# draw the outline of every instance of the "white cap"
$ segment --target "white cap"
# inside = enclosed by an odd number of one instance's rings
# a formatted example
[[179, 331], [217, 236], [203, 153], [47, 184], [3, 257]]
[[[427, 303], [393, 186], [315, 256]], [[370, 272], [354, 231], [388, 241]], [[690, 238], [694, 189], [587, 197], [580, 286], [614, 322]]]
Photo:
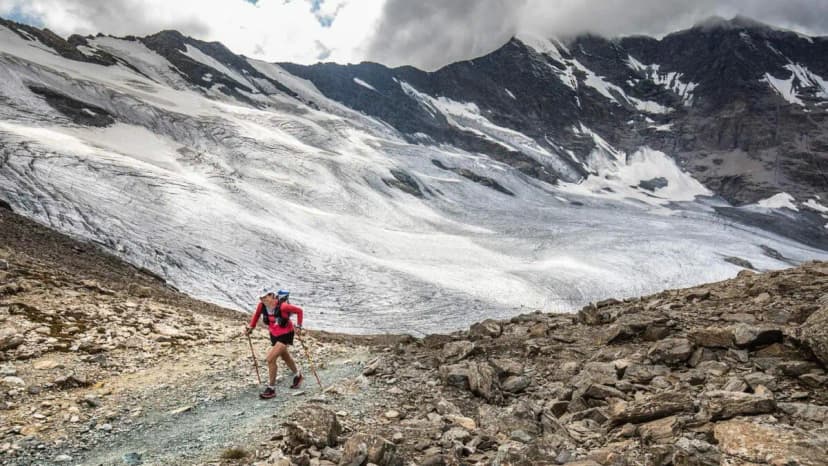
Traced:
[[264, 286], [259, 290], [258, 295], [260, 299], [270, 294], [276, 295], [277, 291], [275, 287], [271, 286]]

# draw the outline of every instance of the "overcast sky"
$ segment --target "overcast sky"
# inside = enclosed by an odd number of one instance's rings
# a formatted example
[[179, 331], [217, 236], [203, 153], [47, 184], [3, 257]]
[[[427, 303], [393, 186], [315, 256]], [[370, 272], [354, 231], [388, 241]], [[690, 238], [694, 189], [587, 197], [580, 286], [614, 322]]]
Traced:
[[355, 62], [370, 60], [394, 66], [407, 64], [430, 70], [451, 62], [479, 56], [497, 48], [516, 33], [566, 37], [586, 31], [612, 37], [621, 35], [644, 34], [660, 37], [667, 33], [688, 27], [705, 18], [716, 15], [729, 18], [739, 14], [776, 26], [812, 35], [828, 35], [828, 0], [0, 0], [0, 16], [50, 29], [64, 36], [74, 34], [148, 35], [164, 29], [175, 29], [198, 39], [222, 42], [235, 52], [263, 60], [308, 63], [320, 61]]

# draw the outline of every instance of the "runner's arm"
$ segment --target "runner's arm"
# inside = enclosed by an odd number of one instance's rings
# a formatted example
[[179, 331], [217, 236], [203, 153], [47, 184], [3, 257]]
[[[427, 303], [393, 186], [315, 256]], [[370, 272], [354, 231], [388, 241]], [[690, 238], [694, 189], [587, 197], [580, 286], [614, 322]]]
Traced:
[[259, 302], [248, 327], [252, 329], [256, 327], [258, 321], [261, 313], [262, 312], [263, 304]]
[[303, 311], [300, 307], [287, 303], [283, 304], [283, 310], [289, 313], [297, 315], [297, 324], [300, 328], [303, 323]]

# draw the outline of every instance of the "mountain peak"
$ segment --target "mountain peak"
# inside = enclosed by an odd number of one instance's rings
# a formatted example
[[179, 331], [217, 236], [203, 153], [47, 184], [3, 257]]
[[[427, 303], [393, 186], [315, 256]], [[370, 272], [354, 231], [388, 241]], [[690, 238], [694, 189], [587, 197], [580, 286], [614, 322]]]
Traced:
[[742, 15], [736, 15], [730, 19], [726, 19], [720, 16], [711, 16], [695, 24], [692, 29], [711, 30], [721, 29], [722, 30], [747, 29], [760, 29], [765, 30], [774, 29], [772, 26]]

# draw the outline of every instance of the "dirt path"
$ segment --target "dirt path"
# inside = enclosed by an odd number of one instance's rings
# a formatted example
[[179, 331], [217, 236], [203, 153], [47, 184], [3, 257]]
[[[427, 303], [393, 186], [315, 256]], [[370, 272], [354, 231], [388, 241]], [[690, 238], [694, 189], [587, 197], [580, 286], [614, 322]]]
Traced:
[[[186, 400], [190, 394], [187, 384], [174, 386], [173, 393], [165, 392], [163, 409], [152, 409], [153, 399], [148, 400], [147, 412], [131, 420], [132, 427], [112, 435], [86, 455], [77, 459], [80, 465], [121, 465], [125, 464], [166, 465], [201, 464], [219, 459], [223, 450], [232, 447], [241, 447], [249, 451], [255, 450], [262, 442], [266, 442], [288, 416], [307, 403], [329, 404], [337, 397], [336, 393], [321, 394], [314, 378], [306, 368], [308, 373], [303, 387], [298, 390], [289, 390], [291, 378], [284, 374], [277, 382], [277, 398], [263, 401], [257, 397], [261, 387], [255, 384], [248, 384], [230, 389], [224, 397], [184, 405], [169, 410], [169, 400]], [[361, 362], [368, 357], [367, 353], [327, 361], [326, 368], [318, 372], [326, 387], [347, 385], [347, 379], [360, 375]], [[358, 390], [347, 397], [347, 404], [359, 404], [364, 397], [370, 396], [365, 390]], [[337, 403], [337, 409], [341, 409], [341, 403]]]

